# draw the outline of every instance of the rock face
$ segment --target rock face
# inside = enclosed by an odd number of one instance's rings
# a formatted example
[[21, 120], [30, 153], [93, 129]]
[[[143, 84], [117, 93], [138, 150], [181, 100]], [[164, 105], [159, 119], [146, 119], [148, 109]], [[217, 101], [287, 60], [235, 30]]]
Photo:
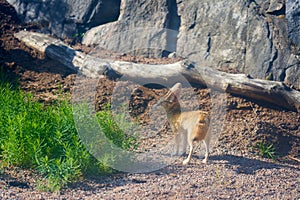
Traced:
[[[295, 57], [291, 52], [289, 36], [293, 41], [293, 37], [299, 37], [300, 31], [296, 30], [295, 36], [291, 36], [291, 32], [285, 16], [290, 14], [286, 8], [291, 5], [286, 5], [284, 0], [259, 0], [255, 1], [235, 0], [222, 1], [214, 0], [166, 1], [159, 1], [159, 3], [153, 1], [139, 0], [141, 1], [123, 0], [120, 17], [118, 21], [94, 28], [87, 32], [83, 41], [86, 44], [94, 44], [115, 50], [122, 46], [121, 52], [128, 48], [131, 44], [138, 49], [145, 47], [159, 47], [167, 50], [167, 52], [176, 52], [177, 55], [185, 57], [200, 64], [223, 70], [232, 69], [236, 71], [249, 74], [253, 77], [272, 80], [285, 81], [295, 85], [300, 88], [299, 73], [294, 73], [298, 69], [294, 64], [300, 60], [294, 59], [291, 65], [291, 57]], [[151, 29], [136, 29], [141, 26], [146, 27], [155, 27]], [[299, 8], [294, 8], [293, 13], [300, 12]], [[291, 19], [300, 21], [294, 15]], [[141, 38], [147, 38], [149, 43], [147, 43]], [[169, 28], [173, 31], [161, 31]], [[114, 37], [119, 33], [122, 37]], [[142, 41], [140, 44], [136, 41]]]
[[300, 84], [300, 64], [299, 59], [300, 61], [300, 56], [298, 55], [291, 55], [286, 72], [285, 78], [284, 82], [292, 85], [298, 88], [299, 88]]
[[244, 0], [230, 0], [226, 1], [210, 0], [196, 1], [198, 0], [193, 0], [191, 1], [182, 1], [182, 3], [178, 4], [179, 15], [181, 19], [181, 24], [179, 32], [177, 51], [179, 55], [187, 56], [192, 60], [207, 65], [219, 68], [223, 67], [240, 68], [244, 67], [246, 56], [247, 37], [248, 31], [248, 8]]
[[[187, 1], [177, 0], [124, 0], [120, 2], [109, 0], [89, 0], [85, 1], [73, 0], [52, 0], [47, 3], [30, 3], [24, 0], [8, 0], [15, 6], [17, 10], [27, 21], [47, 18], [58, 15], [59, 20], [50, 21], [49, 29], [67, 32], [79, 26], [86, 27], [92, 27], [98, 23], [103, 24], [87, 31], [82, 42], [87, 45], [94, 45], [123, 53], [141, 54], [154, 57], [166, 56], [175, 51], [177, 56], [182, 56], [200, 64], [223, 70], [228, 70], [250, 74], [252, 77], [286, 82], [300, 88], [299, 50], [300, 44], [300, 5], [299, 0], [229, 0], [225, 1], [213, 0], [191, 0]], [[59, 6], [60, 11], [56, 12], [52, 8], [57, 7], [59, 2], [65, 6]], [[107, 10], [108, 2], [112, 4]], [[118, 21], [105, 23], [114, 19]], [[104, 16], [109, 21], [103, 21]], [[41, 6], [45, 4], [51, 7]]]
[[300, 1], [298, 0], [286, 0], [286, 5], [287, 9], [286, 16], [287, 21], [289, 38], [291, 39], [293, 43], [298, 45], [300, 47], [300, 7]]
[[[141, 54], [147, 54], [147, 56], [158, 56], [162, 54], [164, 49], [168, 48], [167, 44], [169, 32], [165, 29], [168, 23], [170, 25], [169, 19], [168, 4], [171, 0], [163, 0], [159, 1], [155, 0], [123, 0], [121, 3], [120, 15], [118, 21], [96, 27], [88, 31], [82, 42], [87, 45], [98, 45], [103, 48], [124, 53], [127, 53], [131, 51]], [[176, 51], [176, 45], [171, 45], [172, 51]], [[175, 42], [176, 40], [176, 34], [175, 32]], [[150, 48], [153, 50], [145, 50]]]
[[182, 3], [178, 5], [180, 11], [181, 21], [180, 34], [178, 38], [178, 46], [177, 50], [184, 55], [189, 55], [190, 59], [217, 69], [225, 70], [229, 68], [240, 72], [247, 73], [256, 78], [264, 78], [268, 76], [276, 80], [283, 80], [282, 75], [289, 58], [289, 51], [285, 26], [284, 17], [279, 17], [283, 11], [284, 5], [278, 1], [267, 2], [265, 1], [259, 2], [239, 0], [217, 1], [219, 0], [206, 0], [200, 1], [195, 0]]
[[84, 0], [86, 1], [78, 0], [55, 0], [39, 1], [17, 0], [7, 0], [10, 4], [14, 6], [21, 19], [22, 19], [26, 22], [39, 22], [43, 24], [47, 30], [56, 35], [60, 37], [64, 37], [66, 36], [70, 37], [76, 34], [84, 32], [92, 27], [100, 25], [109, 22], [117, 20], [119, 14], [120, 4], [120, 0]]

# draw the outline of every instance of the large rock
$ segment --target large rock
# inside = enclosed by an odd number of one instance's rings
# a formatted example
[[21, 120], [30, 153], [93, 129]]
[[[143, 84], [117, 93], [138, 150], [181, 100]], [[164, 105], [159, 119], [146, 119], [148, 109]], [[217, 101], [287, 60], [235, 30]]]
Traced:
[[178, 13], [181, 19], [181, 25], [179, 31], [177, 46], [177, 53], [188, 57], [192, 60], [216, 68], [228, 67], [235, 68], [243, 68], [245, 64], [246, 50], [247, 42], [246, 44], [247, 35], [248, 9], [243, 0], [230, 0], [226, 1], [210, 0], [203, 0], [201, 1], [195, 0], [183, 1], [178, 5]]
[[210, 0], [205, 0], [199, 1], [195, 0], [193, 1], [185, 1], [179, 4], [179, 15], [181, 19], [180, 33], [178, 39], [177, 53], [187, 56], [192, 60], [211, 67], [223, 70], [233, 69], [240, 72], [247, 73], [256, 78], [262, 78], [271, 77], [271, 79], [280, 80], [284, 79], [283, 75], [286, 68], [290, 53], [287, 40], [287, 36], [284, 18], [278, 17], [278, 13], [281, 13], [284, 8], [283, 2], [274, 0], [270, 2], [264, 1], [258, 1], [230, 0], [226, 1]]
[[95, 27], [87, 31], [82, 42], [87, 45], [96, 45], [95, 53], [103, 48], [123, 53], [141, 54], [153, 57], [167, 56], [170, 52], [176, 52], [176, 56], [183, 56], [200, 64], [223, 70], [227, 70], [250, 74], [252, 77], [286, 82], [300, 88], [299, 63], [299, 52], [295, 45], [300, 44], [300, 11], [299, 0], [229, 0], [225, 1], [215, 0], [190, 0], [186, 1], [178, 0], [121, 0], [89, 0], [85, 1], [73, 0], [50, 0], [43, 3], [39, 1], [15, 0], [7, 0], [14, 5], [18, 13], [27, 21], [49, 21], [48, 29], [59, 35], [71, 35], [76, 29], [84, 32], [86, 28]]
[[293, 41], [292, 42], [300, 47], [300, 1], [298, 0], [286, 0], [286, 17], [287, 21], [289, 38]]
[[291, 55], [290, 59], [288, 63], [288, 66], [286, 70], [286, 73], [284, 82], [294, 86], [295, 87], [300, 89], [300, 56], [298, 55]]
[[[172, 51], [176, 51], [176, 46], [167, 47], [167, 41], [170, 34], [165, 28], [170, 23], [168, 17], [169, 12], [168, 9], [168, 4], [169, 0], [163, 0], [159, 1], [155, 0], [122, 0], [120, 14], [118, 21], [106, 24], [89, 30], [85, 35], [82, 42], [87, 45], [97, 45], [102, 48], [106, 48], [110, 50], [126, 53], [133, 51], [136, 53], [141, 53], [146, 54], [149, 56], [159, 56], [163, 54], [163, 50], [168, 48]], [[177, 32], [175, 34], [175, 42], [176, 40]], [[150, 47], [153, 50], [149, 50]]]
[[56, 35], [60, 37], [64, 37], [66, 36], [71, 37], [75, 35], [73, 34], [84, 33], [88, 29], [92, 27], [116, 20], [118, 19], [120, 8], [120, 0], [55, 0], [39, 1], [17, 0], [7, 0], [10, 4], [14, 6], [21, 19], [22, 19], [26, 22], [39, 22], [45, 25], [45, 29]]

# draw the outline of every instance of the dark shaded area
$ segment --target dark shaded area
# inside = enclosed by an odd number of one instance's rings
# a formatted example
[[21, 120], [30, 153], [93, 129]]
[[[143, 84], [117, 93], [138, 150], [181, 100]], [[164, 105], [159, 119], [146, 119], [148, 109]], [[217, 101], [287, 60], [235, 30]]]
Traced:
[[13, 187], [24, 188], [29, 188], [30, 187], [28, 183], [24, 182], [16, 181], [10, 181], [9, 184], [9, 186]]
[[[259, 130], [256, 132], [257, 136], [257, 141], [262, 141], [267, 144], [273, 144], [276, 152], [280, 152], [278, 153], [281, 154], [276, 156], [283, 157], [293, 153], [297, 155], [299, 153], [297, 152], [290, 152], [293, 150], [293, 144], [300, 144], [300, 137], [293, 135], [288, 132], [291, 130], [298, 130], [300, 125], [300, 121], [298, 125], [288, 124], [281, 124], [280, 127], [277, 127], [272, 124], [265, 122], [260, 121], [262, 122], [258, 122], [258, 126]], [[298, 145], [298, 150], [296, 149], [293, 151], [299, 151], [300, 149]], [[297, 148], [296, 145], [294, 148]]]
[[273, 10], [275, 11], [268, 12], [268, 14], [279, 16], [281, 15], [285, 15], [286, 13], [286, 6], [287, 5], [283, 4], [282, 8], [278, 10]]
[[0, 0], [0, 53], [0, 71], [1, 75], [0, 77], [1, 79], [5, 79], [6, 81], [11, 80], [16, 83], [16, 79], [17, 75], [13, 72], [9, 68], [13, 67], [13, 57], [14, 57], [6, 48], [6, 46], [10, 44], [16, 42], [12, 40], [8, 41], [2, 38], [10, 37], [8, 36], [14, 31], [16, 31], [20, 29], [20, 22], [17, 15], [13, 7], [4, 0]]
[[86, 32], [90, 28], [114, 21], [118, 19], [120, 12], [120, 0], [101, 0], [103, 1], [95, 0], [79, 1], [61, 0], [39, 1], [17, 0], [13, 3], [12, 3], [17, 10], [18, 16], [22, 22], [31, 23], [39, 23], [42, 27], [41, 32], [51, 33], [63, 38], [68, 37], [78, 40], [82, 40], [82, 34]]
[[[13, 187], [22, 189], [26, 189], [30, 188], [30, 183], [25, 180], [19, 180], [15, 178], [10, 174], [5, 172], [6, 171], [1, 171], [0, 181], [1, 180], [5, 180], [6, 184], [5, 185], [7, 187]], [[2, 185], [0, 185], [0, 190], [2, 189], [1, 186], [4, 186]], [[15, 169], [18, 170], [20, 169]]]
[[[0, 74], [1, 81], [9, 82], [15, 88], [19, 87], [26, 91], [36, 94], [41, 95], [39, 101], [47, 101], [51, 102], [51, 96], [43, 94], [46, 92], [53, 92], [58, 94], [61, 91], [70, 91], [71, 80], [75, 77], [69, 76], [75, 72], [58, 63], [48, 58], [39, 52], [26, 46], [26, 45], [14, 37], [14, 34], [19, 31], [25, 29], [29, 31], [39, 29], [39, 26], [31, 23], [25, 24], [20, 21], [13, 7], [4, 0], [0, 0]], [[59, 85], [64, 85], [68, 85], [62, 87]], [[35, 83], [40, 80], [39, 84]]]
[[[117, 20], [120, 14], [120, 10], [121, 0], [104, 0], [103, 2], [102, 0], [101, 8], [98, 7], [96, 10], [97, 10], [94, 14], [90, 13], [86, 15], [91, 16], [92, 16], [88, 21], [88, 23], [82, 27], [83, 25], [79, 28], [79, 32], [81, 31], [80, 29], [84, 28], [86, 32], [86, 30], [91, 28], [97, 26], [107, 23], [112, 22]], [[91, 7], [94, 7], [98, 1], [94, 1]]]
[[[248, 158], [232, 155], [222, 155], [218, 156], [210, 156], [210, 164], [213, 165], [217, 161], [226, 161], [226, 164], [223, 164], [231, 168], [239, 174], [254, 174], [258, 171], [264, 169], [272, 169], [291, 168], [297, 170], [299, 169], [282, 164], [279, 164], [271, 162], [263, 161], [255, 159]], [[138, 187], [139, 183], [140, 184], [148, 183], [146, 179], [128, 178], [128, 173], [116, 173], [112, 176], [103, 176], [99, 177], [95, 176], [87, 178], [85, 182], [79, 182], [70, 184], [69, 187], [73, 189], [78, 189], [86, 191], [92, 191], [97, 188], [91, 186], [92, 184], [87, 183], [96, 183], [100, 185], [100, 188], [113, 188], [123, 186], [134, 183]], [[160, 170], [149, 173], [150, 174], [154, 174], [157, 176], [162, 176], [172, 174], [176, 174], [180, 171], [184, 170], [187, 166], [177, 165], [171, 165], [173, 166], [168, 166]], [[197, 161], [194, 167], [200, 167]], [[197, 159], [196, 157], [193, 159]]]
[[[255, 174], [256, 171], [263, 169], [279, 169], [287, 166], [283, 164], [281, 164], [270, 162], [253, 159], [249, 158], [232, 155], [223, 155], [219, 156], [211, 156], [210, 159], [212, 162], [216, 160], [217, 161], [224, 160], [228, 162], [231, 166], [236, 166], [236, 170], [235, 171], [240, 174]], [[289, 167], [292, 168], [294, 167]]]
[[168, 11], [166, 29], [167, 27], [167, 34], [166, 39], [167, 41], [166, 50], [163, 51], [162, 55], [163, 57], [167, 57], [170, 53], [175, 52], [176, 52], [177, 46], [177, 37], [179, 33], [179, 29], [181, 24], [181, 19], [179, 15], [178, 14], [178, 9], [176, 0], [167, 0], [167, 7]]
[[[271, 103], [266, 102], [262, 100], [260, 100], [248, 97], [243, 97], [245, 96], [234, 94], [230, 94], [234, 97], [237, 97], [245, 99], [261, 106], [267, 108], [274, 109], [280, 111], [288, 111], [288, 109], [281, 107]], [[227, 108], [234, 109], [235, 109], [234, 105], [231, 105]], [[250, 109], [253, 109], [249, 107], [247, 108], [241, 108], [246, 110]]]

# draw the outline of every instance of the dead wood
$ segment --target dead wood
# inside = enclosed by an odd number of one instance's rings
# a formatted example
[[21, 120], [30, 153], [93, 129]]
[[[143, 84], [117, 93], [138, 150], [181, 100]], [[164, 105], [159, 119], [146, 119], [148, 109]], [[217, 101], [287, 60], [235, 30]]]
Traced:
[[195, 65], [185, 60], [169, 64], [155, 65], [103, 59], [91, 56], [79, 51], [75, 50], [59, 40], [44, 34], [22, 31], [14, 35], [28, 46], [38, 50], [50, 58], [58, 61], [64, 65], [89, 77], [96, 77], [100, 75], [113, 76], [118, 75], [125, 80], [135, 81], [139, 83], [158, 83], [171, 85], [177, 82], [183, 77], [192, 83], [215, 88], [230, 93], [274, 104], [287, 109], [300, 112], [300, 92], [290, 88], [282, 82], [271, 81], [251, 78], [249, 75], [241, 74], [231, 74], [212, 69], [204, 66]]

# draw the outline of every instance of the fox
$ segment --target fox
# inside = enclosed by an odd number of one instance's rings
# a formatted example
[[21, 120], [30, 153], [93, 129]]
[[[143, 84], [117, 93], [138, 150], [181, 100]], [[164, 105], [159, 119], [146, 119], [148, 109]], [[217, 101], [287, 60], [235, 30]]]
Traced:
[[186, 152], [187, 142], [189, 146], [189, 152], [188, 157], [182, 162], [184, 166], [190, 162], [194, 148], [193, 143], [194, 141], [198, 142], [203, 141], [205, 149], [205, 157], [202, 161], [202, 163], [206, 164], [208, 163], [210, 135], [208, 133], [209, 126], [210, 120], [210, 113], [205, 111], [198, 110], [194, 111], [189, 111], [181, 112], [181, 108], [178, 99], [182, 87], [181, 83], [176, 83], [156, 104], [156, 106], [162, 106], [165, 110], [167, 115], [167, 119], [173, 132], [175, 135], [175, 149], [174, 154], [177, 155], [182, 154]]

